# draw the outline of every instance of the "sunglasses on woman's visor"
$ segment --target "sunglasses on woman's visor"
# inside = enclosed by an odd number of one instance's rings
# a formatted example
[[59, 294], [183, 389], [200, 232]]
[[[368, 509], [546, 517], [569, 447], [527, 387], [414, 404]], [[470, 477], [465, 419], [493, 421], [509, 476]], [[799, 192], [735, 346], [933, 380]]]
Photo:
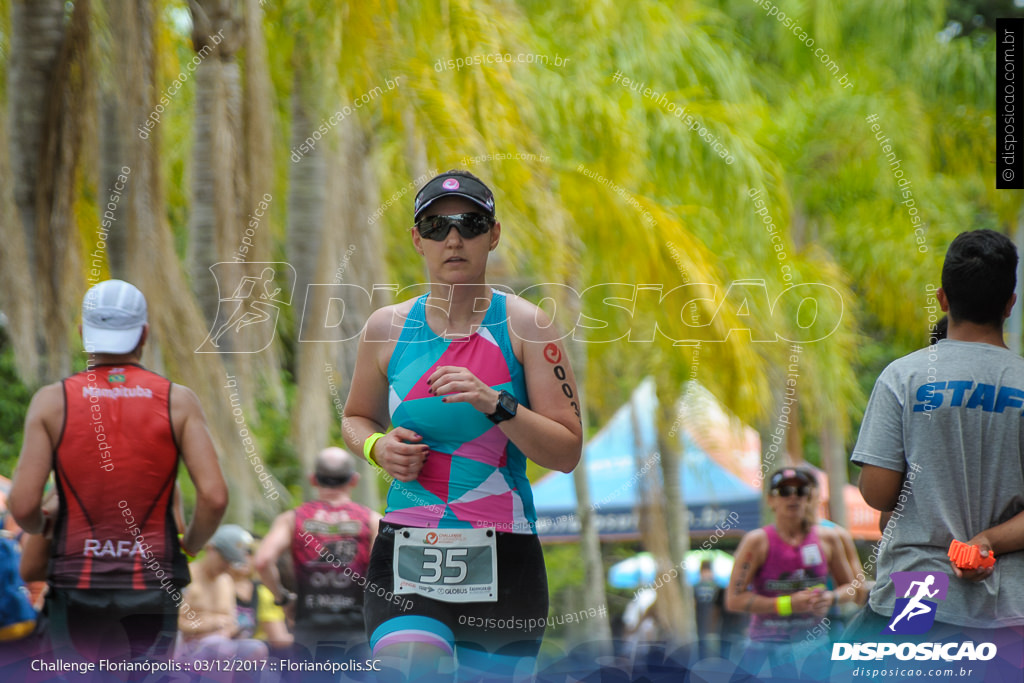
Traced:
[[792, 495], [795, 495], [799, 497], [804, 497], [808, 495], [809, 489], [806, 485], [792, 486], [779, 486], [774, 492], [780, 497], [788, 497]]
[[494, 218], [480, 213], [464, 213], [462, 214], [433, 216], [421, 219], [415, 225], [421, 237], [436, 241], [441, 241], [447, 238], [451, 227], [455, 227], [463, 239], [470, 239], [488, 232], [495, 224]]

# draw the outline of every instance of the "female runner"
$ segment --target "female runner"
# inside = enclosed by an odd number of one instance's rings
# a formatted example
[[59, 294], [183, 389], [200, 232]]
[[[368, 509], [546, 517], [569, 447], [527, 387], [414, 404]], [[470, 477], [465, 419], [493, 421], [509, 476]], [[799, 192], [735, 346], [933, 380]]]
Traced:
[[527, 458], [547, 468], [570, 473], [580, 460], [582, 440], [579, 396], [566, 351], [548, 317], [534, 304], [491, 288], [486, 281], [487, 256], [499, 243], [502, 225], [494, 220], [494, 196], [484, 183], [467, 171], [449, 171], [430, 180], [416, 195], [411, 240], [425, 261], [430, 278], [428, 294], [374, 311], [364, 329], [343, 421], [345, 443], [387, 474], [391, 481], [386, 510], [371, 556], [365, 603], [366, 630], [374, 656], [392, 670], [448, 675], [457, 662], [460, 678], [491, 674], [529, 676], [538, 652], [548, 610], [547, 581], [530, 486], [525, 473]]

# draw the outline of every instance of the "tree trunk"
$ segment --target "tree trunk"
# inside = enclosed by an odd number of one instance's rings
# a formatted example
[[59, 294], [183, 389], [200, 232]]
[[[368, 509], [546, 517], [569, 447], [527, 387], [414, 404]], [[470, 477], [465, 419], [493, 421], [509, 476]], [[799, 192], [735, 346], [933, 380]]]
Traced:
[[[12, 173], [10, 151], [8, 144], [8, 117], [6, 108], [0, 108], [0, 240], [4, 247], [0, 250], [0, 308], [6, 317], [0, 324], [11, 341], [17, 366], [23, 382], [31, 386], [38, 382], [39, 351], [36, 345], [36, 322], [34, 302], [34, 292], [31, 287], [24, 287], [24, 283], [32, 281], [32, 271], [26, 241], [27, 234], [17, 215], [17, 209], [14, 199], [14, 188], [19, 179]], [[16, 98], [12, 97], [10, 109], [14, 112]]]
[[[208, 325], [214, 325], [219, 303], [219, 292], [216, 281], [210, 277], [209, 268], [214, 263], [231, 260], [239, 245], [242, 222], [238, 201], [247, 194], [238, 185], [243, 183], [241, 141], [242, 136], [240, 71], [234, 50], [241, 41], [237, 32], [241, 20], [236, 14], [236, 3], [231, 0], [192, 0], [193, 46], [201, 63], [195, 68], [195, 133], [192, 170], [192, 197], [189, 224], [189, 266], [193, 288]], [[232, 343], [231, 335], [226, 335], [225, 342]]]
[[[193, 178], [189, 222], [189, 267], [192, 287], [209, 330], [217, 323], [221, 296], [231, 293], [219, 291], [221, 286], [208, 270], [215, 263], [232, 261], [239, 248], [246, 224], [242, 202], [248, 197], [247, 178], [244, 167], [241, 74], [236, 54], [243, 43], [242, 5], [238, 0], [191, 0], [189, 4], [193, 23], [193, 47], [200, 62], [195, 69], [195, 130], [192, 171]], [[241, 406], [247, 429], [258, 422], [255, 404], [256, 387], [251, 370], [250, 353], [233, 353], [247, 341], [259, 326], [245, 327], [239, 325], [236, 334], [226, 334], [220, 338], [222, 351], [226, 353], [222, 360], [236, 379]], [[229, 477], [252, 481], [254, 473], [247, 462], [241, 442], [236, 438], [228, 441]], [[251, 496], [245, 496], [235, 501], [231, 517], [246, 526], [251, 526], [253, 511]]]
[[[800, 405], [799, 400], [799, 392], [798, 388], [792, 393], [796, 400], [792, 401], [790, 406], [789, 423], [786, 434], [786, 461], [778, 466], [789, 466], [798, 464], [805, 461], [804, 455]], [[780, 411], [785, 405], [787, 400], [784, 396]]]
[[[119, 184], [118, 176], [123, 174], [126, 157], [122, 140], [131, 126], [124, 115], [119, 88], [108, 89], [104, 87], [100, 107], [100, 197], [104, 203], [100, 205], [101, 224], [106, 220], [106, 264], [110, 278], [125, 279], [128, 267], [126, 229], [120, 202], [105, 216], [108, 210], [106, 205], [115, 185]], [[103, 279], [100, 275], [91, 272], [101, 259], [87, 248], [85, 259], [90, 282]]]
[[[585, 570], [585, 576], [583, 590], [583, 602], [585, 607], [596, 607], [606, 605], [605, 582], [599, 536], [595, 521], [594, 509], [590, 499], [589, 484], [586, 479], [585, 462], [582, 460], [572, 474], [577, 496], [577, 514], [580, 525], [580, 543], [581, 557]], [[593, 636], [591, 643], [595, 646], [600, 654], [606, 654], [610, 648], [611, 630], [606, 615], [592, 620], [593, 624], [588, 624], [588, 630]]]
[[[266, 40], [263, 31], [263, 15], [260, 0], [244, 0], [244, 85], [242, 96], [243, 145], [240, 171], [245, 180], [241, 185], [241, 222], [236, 228], [234, 250], [244, 245], [250, 250], [240, 256], [251, 265], [246, 274], [258, 277], [256, 262], [270, 262], [273, 258], [272, 222], [271, 216], [282, 202], [274, 194], [274, 157], [271, 113], [275, 107], [269, 71]], [[252, 383], [279, 413], [286, 412], [287, 406], [281, 369], [283, 363], [279, 336], [275, 335], [273, 343], [258, 354], [237, 355], [231, 360], [239, 374], [251, 378]], [[257, 348], [256, 330], [241, 330], [241, 342], [249, 348]], [[249, 239], [251, 246], [242, 243], [245, 238]]]
[[[12, 7], [9, 78], [11, 141], [11, 169], [14, 180], [14, 200], [21, 227], [28, 274], [32, 286], [17, 289], [23, 303], [33, 315], [34, 353], [25, 353], [23, 340], [18, 345], [27, 364], [18, 363], [28, 384], [54, 380], [70, 372], [70, 331], [81, 292], [79, 283], [66, 275], [77, 271], [76, 235], [72, 202], [77, 193], [77, 174], [88, 81], [93, 71], [90, 64], [89, 0], [77, 1], [65, 31], [64, 3], [54, 0], [14, 3]], [[27, 323], [28, 312], [14, 307], [14, 318]]]
[[[247, 179], [242, 204], [247, 212], [252, 212], [268, 194], [273, 202], [274, 178], [273, 126], [270, 115], [274, 108], [274, 101], [268, 66], [266, 41], [262, 28], [262, 13], [260, 0], [245, 0], [243, 38], [244, 42], [245, 72], [244, 88], [242, 92], [242, 114], [244, 143], [242, 149], [242, 172]], [[254, 234], [252, 238], [254, 258], [247, 259], [253, 261], [268, 260], [272, 248], [270, 215], [265, 213], [261, 217], [250, 213], [246, 216], [245, 225], [253, 224]]]
[[13, 191], [30, 263], [34, 263], [36, 258], [36, 199], [42, 153], [47, 134], [44, 124], [49, 91], [52, 87], [59, 54], [64, 37], [64, 2], [60, 0], [15, 0], [11, 6], [10, 56], [7, 89], [10, 113], [11, 164], [13, 172]]
[[[658, 574], [655, 582], [657, 594], [654, 610], [663, 635], [670, 641], [685, 642], [686, 618], [682, 592], [682, 584], [671, 580], [673, 567], [678, 573], [680, 567], [673, 558], [667, 531], [668, 526], [665, 493], [665, 482], [656, 477], [647, 476], [637, 479], [638, 494], [637, 499], [639, 528], [643, 547], [657, 559]], [[636, 406], [631, 395], [629, 407], [633, 435], [635, 468], [638, 473], [655, 454], [646, 447], [643, 440]], [[659, 462], [663, 462], [662, 454], [658, 453]]]
[[[761, 476], [760, 481], [762, 494], [767, 492], [768, 478], [776, 470], [786, 465], [788, 460], [789, 421], [783, 422], [781, 410], [784, 399], [784, 374], [780, 372], [777, 365], [770, 363], [768, 367], [768, 383], [771, 388], [772, 405], [768, 415], [769, 422], [759, 432], [761, 444]], [[760, 506], [760, 518], [762, 525], [771, 514], [766, 495], [762, 495]]]
[[[599, 616], [589, 620], [587, 631], [592, 635], [591, 642], [597, 655], [608, 655], [611, 650], [611, 629], [607, 611], [599, 608], [607, 605], [604, 568], [594, 510], [587, 478], [585, 456], [573, 471], [573, 480], [577, 498], [576, 512], [580, 525], [581, 559], [586, 570], [583, 589], [584, 605], [588, 608], [593, 607], [599, 610]], [[581, 394], [586, 386], [587, 364], [585, 341], [573, 337], [564, 340], [576, 379], [577, 387]], [[566, 318], [558, 324], [568, 327], [574, 324], [579, 315], [579, 300], [559, 301], [558, 311], [566, 311]], [[580, 401], [581, 422], [586, 435], [586, 411]]]
[[[304, 157], [289, 164], [288, 218], [286, 244], [288, 259], [295, 271], [295, 295], [298, 302], [305, 302], [308, 284], [315, 282], [319, 270], [325, 235], [326, 191], [328, 139], [322, 138]], [[314, 315], [304, 321], [302, 305], [294, 307], [297, 338], [295, 356], [296, 397], [292, 410], [292, 430], [298, 455], [305, 472], [312, 471], [316, 452], [325, 446], [326, 405], [328, 398], [325, 363], [328, 358], [321, 343], [300, 341], [313, 338]], [[312, 132], [310, 105], [303, 95], [307, 90], [305, 69], [296, 68], [292, 101], [292, 115], [291, 148], [297, 148]], [[315, 298], [310, 303], [310, 310], [325, 311], [326, 302], [321, 288], [314, 288]], [[311, 493], [308, 482], [304, 484], [307, 496]], [[307, 395], [306, 391], [313, 391], [316, 395]]]
[[829, 516], [831, 520], [841, 527], [847, 528], [847, 514], [845, 502], [845, 489], [848, 482], [846, 452], [844, 446], [844, 440], [834, 415], [829, 413], [824, 416], [825, 423], [820, 433], [820, 442], [822, 462], [822, 466], [827, 476], [829, 488]]
[[[210, 267], [219, 262], [245, 262], [238, 269], [257, 281], [270, 252], [267, 224], [273, 197], [265, 198], [271, 187], [272, 154], [266, 139], [270, 134], [265, 112], [272, 107], [268, 94], [265, 54], [259, 23], [247, 19], [252, 13], [237, 0], [194, 0], [191, 4], [193, 23], [193, 47], [200, 62], [195, 71], [196, 107], [192, 173], [193, 178], [189, 222], [189, 267], [193, 289], [210, 328], [225, 320], [220, 297], [229, 295], [210, 273]], [[259, 388], [254, 365], [261, 364], [270, 387], [279, 385], [274, 346], [257, 354], [249, 351], [263, 346], [261, 325], [241, 326], [219, 339], [223, 360], [244, 390], [241, 394], [241, 407], [254, 425], [258, 419], [255, 397]], [[242, 93], [241, 68], [236, 53], [246, 45], [246, 84], [254, 89], [256, 94]], [[283, 405], [283, 392], [278, 388], [277, 393]], [[258, 192], [253, 186], [254, 179], [260, 184]], [[247, 27], [256, 33], [249, 37]]]
[[[225, 380], [227, 375], [219, 354], [193, 352], [208, 334], [208, 327], [188, 286], [184, 268], [177, 257], [165, 212], [159, 161], [160, 126], [156, 126], [145, 139], [137, 131], [125, 139], [125, 166], [130, 169], [130, 192], [122, 201], [123, 221], [133, 229], [128, 232], [128, 276], [147, 296], [151, 333], [144, 360], [148, 366], [158, 353], [170, 378], [181, 380], [196, 392], [203, 407], [225, 476], [232, 483], [228, 519], [244, 524], [251, 522], [251, 508], [258, 505], [269, 514], [276, 509], [257, 487], [253, 463], [244, 456], [239, 426], [234, 419]], [[124, 99], [129, 121], [144, 122], [158, 103], [155, 81], [159, 58], [155, 46], [155, 9], [148, 3], [125, 3], [121, 8], [125, 15], [121, 34], [111, 37], [124, 42], [131, 61], [117, 66], [126, 73]]]
[[[379, 186], [372, 162], [372, 136], [355, 117], [351, 117], [339, 123], [340, 152], [337, 158], [337, 171], [329, 175], [330, 188], [327, 214], [334, 219], [328, 229], [331, 259], [318, 282], [358, 286], [368, 293], [373, 291], [374, 284], [383, 283], [386, 276], [381, 231], [368, 226], [368, 218], [376, 208]], [[330, 420], [341, 421], [340, 407], [348, 395], [355, 364], [360, 332], [371, 311], [370, 297], [346, 287], [340, 291], [344, 304], [344, 312], [339, 325], [339, 337], [345, 341], [329, 344], [326, 350], [338, 370], [337, 403], [333, 394], [330, 399], [335, 408], [330, 415]], [[356, 458], [364, 483], [355, 490], [356, 500], [373, 509], [380, 509], [381, 503], [376, 473], [363, 458]]]
[[668, 554], [672, 565], [679, 568], [679, 622], [673, 624], [673, 635], [685, 643], [696, 641], [695, 608], [692, 590], [687, 582], [685, 570], [685, 557], [689, 549], [689, 513], [680, 483], [681, 459], [677, 443], [665, 437], [674, 425], [674, 408], [676, 404], [676, 394], [671, 387], [661, 386], [659, 391], [658, 410], [656, 418], [658, 445], [663, 484], [665, 515], [668, 543]]
[[[99, 72], [99, 162], [100, 223], [102, 230], [97, 229], [97, 237], [106, 235], [106, 262], [110, 278], [128, 279], [128, 226], [125, 221], [123, 203], [133, 190], [130, 182], [124, 187], [115, 205], [106, 216], [108, 198], [126, 167], [129, 141], [138, 135], [137, 122], [130, 119], [125, 94], [129, 76], [125, 66], [132, 63], [135, 57], [129, 54], [127, 44], [120, 40], [112, 40], [105, 62]], [[122, 12], [123, 0], [105, 0], [103, 4], [105, 18], [111, 36], [124, 36], [130, 29], [123, 24], [131, 18], [131, 13]], [[92, 249], [86, 249], [87, 273], [96, 265]], [[89, 281], [103, 279], [90, 272]]]

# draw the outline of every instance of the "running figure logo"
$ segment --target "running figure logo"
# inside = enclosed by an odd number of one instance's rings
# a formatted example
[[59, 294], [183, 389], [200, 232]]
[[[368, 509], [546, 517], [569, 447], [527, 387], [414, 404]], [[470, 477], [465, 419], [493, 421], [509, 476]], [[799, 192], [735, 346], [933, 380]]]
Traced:
[[894, 572], [891, 576], [894, 583], [897, 595], [904, 595], [896, 600], [893, 616], [883, 632], [889, 634], [894, 633], [908, 635], [922, 634], [928, 631], [934, 623], [937, 606], [936, 600], [945, 600], [950, 576], [939, 572]]
[[[291, 305], [292, 292], [295, 280], [294, 270], [290, 264], [278, 262], [255, 263], [221, 262], [210, 267], [220, 292], [217, 313], [209, 335], [196, 350], [197, 353], [256, 353], [267, 348], [274, 338], [281, 305]], [[226, 298], [223, 292], [231, 292]]]

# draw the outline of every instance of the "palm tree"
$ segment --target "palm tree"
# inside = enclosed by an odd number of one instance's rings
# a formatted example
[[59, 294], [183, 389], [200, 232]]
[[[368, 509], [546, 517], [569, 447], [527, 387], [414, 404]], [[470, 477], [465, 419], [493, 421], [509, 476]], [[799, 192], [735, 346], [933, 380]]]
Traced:
[[[560, 52], [583, 38], [584, 27], [616, 25], [614, 40], [575, 56], [578, 73], [607, 73], [601, 87], [555, 94], [558, 77], [547, 74], [539, 87], [556, 101], [549, 110], [551, 144], [569, 163], [558, 184], [565, 203], [574, 207], [583, 242], [592, 246], [582, 256], [585, 277], [591, 282], [653, 283], [641, 291], [622, 287], [630, 314], [612, 316], [606, 339], [617, 343], [591, 343], [588, 396], [616, 396], [606, 389], [614, 377], [633, 378], [637, 362], [654, 370], [663, 413], [658, 420], [663, 430], [674, 421], [673, 409], [687, 362], [699, 361], [717, 369], [708, 381], [739, 414], [759, 415], [765, 391], [757, 380], [762, 364], [748, 338], [725, 332], [739, 325], [732, 303], [719, 304], [726, 288], [715, 257], [697, 235], [713, 235], [722, 227], [704, 206], [731, 206], [739, 202], [727, 189], [745, 181], [743, 173], [771, 174], [749, 132], [730, 127], [730, 148], [738, 158], [735, 171], [704, 152], [704, 142], [687, 133], [658, 97], [646, 99], [616, 85], [611, 77], [617, 71], [671, 96], [664, 99], [689, 105], [709, 120], [731, 125], [738, 114], [724, 118], [725, 104], [738, 109], [750, 96], [741, 64], [694, 25], [694, 17], [655, 3], [644, 3], [629, 12], [614, 7], [590, 8], [580, 16], [567, 16], [569, 9], [537, 8], [547, 24], [560, 27], [548, 52]], [[673, 445], [663, 443], [660, 450], [670, 538], [665, 560], [669, 566], [680, 564], [689, 544], [684, 501], [678, 487], [679, 461]], [[687, 640], [694, 631], [689, 591], [677, 586], [678, 606], [667, 611], [676, 615], [672, 627], [677, 637]], [[694, 102], [682, 86], [696, 74], [729, 74], [724, 83], [708, 76], [707, 81], [721, 91]], [[648, 45], [652, 36], [692, 48], [674, 51], [669, 59], [652, 56]], [[724, 343], [704, 344], [693, 354], [673, 341], [695, 339], [726, 339]], [[679, 179], [664, 172], [680, 165], [689, 171]]]
[[193, 197], [190, 208], [190, 275], [197, 298], [209, 324], [214, 325], [219, 303], [217, 283], [209, 277], [208, 268], [214, 263], [230, 260], [240, 242], [239, 226], [244, 225], [239, 204], [242, 153], [241, 74], [236, 52], [242, 45], [241, 7], [236, 0], [193, 0], [190, 4], [193, 47], [201, 61], [195, 69], [195, 140], [193, 150], [192, 179]]
[[[193, 194], [190, 206], [190, 245], [192, 282], [211, 330], [218, 312], [218, 282], [207, 272], [213, 263], [242, 260], [241, 273], [256, 278], [273, 257], [271, 213], [283, 202], [274, 200], [273, 150], [270, 113], [272, 109], [271, 88], [260, 4], [254, 0], [210, 0], [191, 4], [193, 47], [201, 61], [195, 71], [196, 105], [194, 154], [192, 168]], [[280, 368], [279, 336], [275, 336], [270, 346], [256, 354], [245, 351], [263, 346], [259, 326], [238, 329], [236, 335], [224, 337], [225, 361], [238, 379], [242, 405], [251, 427], [260, 424], [255, 398], [261, 393], [270, 396], [272, 405], [285, 409]], [[232, 511], [246, 525], [251, 523], [253, 510], [247, 500]], [[246, 468], [240, 474], [254, 487], [253, 473]], [[237, 438], [231, 442], [233, 450], [239, 447]]]
[[[313, 304], [312, 310], [325, 312], [327, 303], [321, 289], [309, 290], [307, 285], [329, 281], [322, 276], [333, 255], [324, 242], [330, 240], [326, 224], [327, 181], [331, 148], [332, 138], [322, 140], [297, 161], [289, 160], [286, 241], [286, 252], [296, 274], [295, 290], [299, 299]], [[297, 454], [307, 470], [311, 470], [314, 456], [326, 443], [331, 416], [326, 369], [331, 356], [325, 344], [308, 341], [321, 316], [305, 318], [305, 312], [297, 309], [294, 322], [296, 331], [295, 362], [296, 399], [291, 408], [291, 421]], [[320, 120], [327, 115], [334, 100], [329, 89], [319, 87], [323, 72], [316, 65], [318, 55], [331, 60], [330, 37], [338, 20], [328, 21], [326, 26], [314, 31], [316, 17], [306, 12], [290, 17], [292, 29], [310, 40], [296, 41], [288, 58], [291, 62], [292, 74], [290, 148], [297, 149], [317, 128]], [[311, 301], [307, 298], [309, 291], [316, 292]]]
[[[237, 185], [238, 222], [232, 230], [233, 250], [246, 246], [247, 276], [258, 276], [263, 267], [260, 263], [274, 262], [275, 222], [272, 217], [282, 215], [284, 202], [274, 198], [279, 196], [274, 170], [275, 152], [273, 142], [274, 103], [262, 4], [259, 0], [244, 0], [241, 10], [241, 51], [244, 62], [244, 79], [241, 91], [241, 123], [237, 164], [237, 172], [240, 179]], [[257, 390], [250, 394], [262, 393], [278, 413], [287, 410], [282, 373], [282, 345], [280, 336], [275, 335], [272, 343], [259, 354], [239, 354], [230, 358], [233, 368]], [[249, 348], [258, 348], [263, 342], [255, 339], [257, 331], [240, 330], [239, 342]]]
[[[342, 286], [340, 294], [344, 302], [344, 315], [339, 322], [337, 336], [345, 341], [333, 343], [325, 348], [326, 357], [333, 360], [331, 368], [336, 368], [337, 392], [341, 400], [347, 397], [355, 364], [359, 335], [363, 323], [371, 312], [371, 299], [358, 292], [372, 292], [375, 284], [387, 282], [382, 240], [367, 220], [376, 210], [375, 200], [379, 195], [377, 172], [372, 163], [373, 135], [363, 120], [353, 117], [341, 122], [338, 127], [338, 147], [329, 160], [327, 212], [328, 220], [322, 249], [327, 258], [321, 265], [319, 282]], [[360, 461], [368, 484], [358, 488], [362, 503], [374, 508], [380, 508], [379, 488], [368, 483], [374, 482], [377, 474], [364, 461]], [[340, 423], [341, 415], [333, 409], [330, 418]], [[322, 370], [317, 382], [323, 387]]]
[[[0, 236], [6, 247], [0, 251], [0, 306], [5, 318], [3, 322], [4, 334], [11, 340], [24, 383], [31, 385], [38, 381], [38, 350], [36, 346], [34, 291], [20, 292], [22, 283], [30, 281], [31, 273], [27, 241], [31, 236], [31, 232], [26, 232], [17, 216], [13, 193], [14, 180], [8, 143], [8, 108], [0, 108]], [[0, 65], [0, 91], [1, 99], [7, 100], [7, 64], [5, 59]], [[0, 34], [10, 35], [6, 3], [0, 3]], [[0, 52], [0, 58], [8, 56], [5, 52]]]
[[[148, 349], [149, 361], [174, 379], [182, 378], [197, 394], [204, 407], [212, 435], [228, 479], [233, 482], [231, 516], [246, 523], [246, 506], [263, 501], [263, 496], [257, 496], [252, 464], [241, 455], [239, 429], [231, 412], [232, 407], [224, 388], [226, 372], [218, 354], [193, 353], [207, 335], [209, 328], [187, 283], [184, 266], [176, 252], [165, 208], [163, 174], [159, 153], [162, 130], [158, 125], [147, 139], [133, 134], [124, 141], [124, 165], [131, 169], [132, 190], [121, 203], [122, 221], [135, 229], [128, 231], [126, 276], [147, 295], [152, 342]], [[159, 21], [154, 8], [145, 3], [127, 3], [123, 8], [124, 18], [111, 27], [113, 39], [123, 41], [130, 48], [131, 62], [118, 66], [126, 73], [123, 105], [127, 120], [139, 123], [144, 122], [159, 102], [160, 85], [158, 64], [167, 57], [158, 50]]]
[[[121, 12], [121, 4], [115, 0], [105, 0], [97, 4], [93, 27], [98, 42], [96, 90], [97, 96], [99, 179], [100, 195], [111, 193], [125, 169], [127, 132], [132, 130], [135, 122], [128, 120], [124, 103], [125, 83], [130, 72], [136, 68], [128, 54], [129, 46], [122, 41], [114, 40], [112, 36], [124, 36], [130, 32], [122, 23], [130, 19], [130, 13]], [[101, 197], [100, 211], [100, 228], [106, 228], [106, 271], [112, 278], [127, 279], [127, 230], [124, 225], [119, 201], [114, 207], [106, 207], [107, 198]], [[92, 270], [94, 257], [87, 256], [90, 280], [98, 277]], [[132, 186], [130, 182], [124, 186], [123, 193], [132, 193]]]
[[[936, 282], [944, 246], [953, 235], [1006, 205], [990, 183], [980, 183], [990, 138], [991, 79], [976, 78], [991, 65], [990, 51], [970, 40], [941, 41], [937, 36], [945, 22], [943, 3], [931, 2], [903, 6], [881, 3], [811, 3], [792, 15], [800, 25], [814, 26], [815, 38], [833, 55], [842, 55], [843, 70], [858, 74], [854, 88], [841, 87], [817, 57], [754, 6], [733, 2], [728, 9], [744, 26], [752, 26], [751, 44], [758, 47], [757, 71], [778, 111], [764, 138], [787, 170], [788, 182], [775, 190], [773, 202], [795, 227], [795, 248], [807, 252], [814, 270], [803, 275], [836, 285], [848, 305], [843, 316], [905, 351], [924, 345], [926, 284]], [[800, 378], [801, 402], [816, 409], [801, 411], [801, 419], [818, 437], [832, 492], [840, 492], [846, 481], [846, 443], [866, 399], [854, 376], [857, 356], [852, 353], [861, 344], [846, 321], [825, 343], [805, 345]], [[924, 223], [916, 231], [901, 191], [907, 182]], [[877, 60], [877, 45], [889, 45], [889, 59]], [[890, 144], [896, 153], [889, 159], [881, 143]], [[842, 520], [843, 512], [834, 505], [832, 519]], [[869, 24], [862, 23], [868, 12], [876, 18]], [[833, 495], [831, 503], [841, 503], [841, 496]]]
[[17, 221], [6, 224], [6, 231], [21, 230], [22, 236], [14, 241], [13, 257], [24, 247], [24, 261], [3, 264], [33, 287], [20, 287], [18, 300], [10, 300], [13, 320], [27, 326], [15, 334], [15, 351], [22, 356], [20, 366], [28, 384], [55, 380], [70, 370], [71, 322], [80, 295], [79, 284], [63, 275], [76, 269], [75, 231], [72, 200], [76, 196], [79, 153], [81, 146], [83, 117], [71, 114], [83, 110], [91, 69], [88, 63], [90, 35], [89, 25], [90, 1], [77, 1], [66, 18], [64, 2], [46, 0], [36, 3], [14, 2], [11, 7], [10, 55], [8, 83], [11, 168]]

